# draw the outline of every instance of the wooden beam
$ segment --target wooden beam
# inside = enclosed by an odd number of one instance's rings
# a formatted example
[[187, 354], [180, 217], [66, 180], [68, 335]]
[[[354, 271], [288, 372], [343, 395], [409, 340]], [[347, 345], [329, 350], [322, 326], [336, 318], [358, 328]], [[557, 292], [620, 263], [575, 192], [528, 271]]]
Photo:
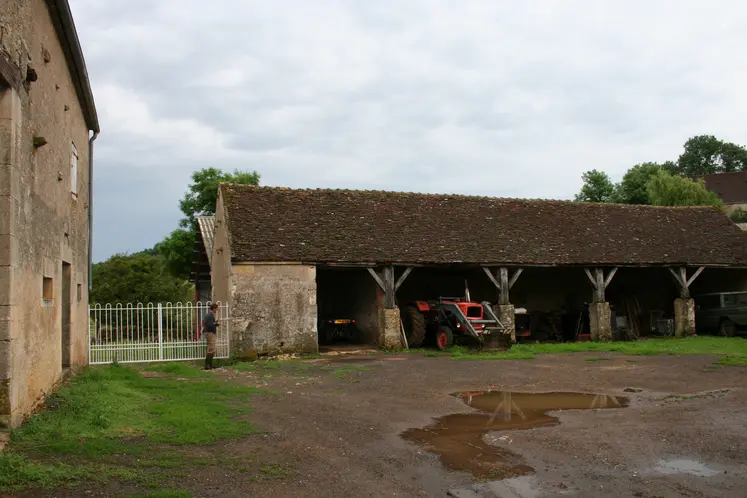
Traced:
[[376, 272], [374, 269], [369, 267], [367, 269], [369, 273], [373, 278], [381, 289], [386, 292], [386, 286], [385, 284], [380, 277]]
[[597, 283], [594, 277], [588, 268], [584, 268], [584, 270], [589, 280], [594, 288], [595, 289], [597, 289]]
[[395, 287], [395, 291], [398, 290], [412, 271], [414, 267], [406, 267], [404, 271], [397, 281], [396, 282]]
[[668, 268], [677, 283], [678, 284], [681, 298], [686, 299], [690, 299], [690, 292], [689, 288], [706, 267], [699, 267], [689, 279], [687, 276], [687, 267], [679, 267], [676, 271], [671, 268]]
[[483, 266], [482, 268], [488, 277], [494, 285], [500, 292], [501, 285], [500, 284], [493, 274], [490, 268]]
[[695, 272], [687, 281], [687, 287], [689, 288], [692, 284], [698, 277], [703, 271], [705, 268], [701, 266]]
[[618, 269], [619, 268], [615, 267], [609, 273], [604, 281], [604, 286], [605, 290], [608, 287], [616, 273]]
[[509, 292], [510, 288], [509, 283], [508, 268], [502, 266], [499, 271], [500, 279], [500, 288], [499, 305], [506, 305], [510, 304], [510, 299]]
[[523, 268], [518, 268], [514, 274], [511, 278], [509, 282], [509, 289], [511, 289], [514, 285], [523, 271]]
[[682, 280], [680, 275], [671, 268], [668, 268], [669, 272], [671, 273], [675, 280], [679, 285], [681, 287], [687, 287], [686, 279], [685, 281]]
[[384, 307], [388, 309], [392, 309], [396, 307], [396, 296], [394, 272], [394, 266], [386, 266], [383, 270], [383, 274], [384, 278], [382, 280], [385, 285], [384, 292], [385, 293], [384, 300]]

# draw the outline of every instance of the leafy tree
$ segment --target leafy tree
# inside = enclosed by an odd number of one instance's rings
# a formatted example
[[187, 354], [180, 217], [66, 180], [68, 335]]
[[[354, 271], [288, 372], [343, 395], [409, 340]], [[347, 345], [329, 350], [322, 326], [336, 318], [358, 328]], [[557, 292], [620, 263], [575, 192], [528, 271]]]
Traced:
[[665, 171], [660, 171], [652, 176], [647, 188], [650, 202], [654, 205], [665, 206], [714, 206], [723, 207], [723, 203], [719, 197], [714, 193], [706, 189], [705, 184], [702, 180], [693, 180], [673, 175]]
[[194, 228], [197, 216], [214, 214], [217, 201], [219, 183], [230, 183], [252, 185], [259, 185], [260, 175], [255, 171], [251, 172], [236, 170], [232, 173], [226, 173], [215, 168], [206, 168], [192, 174], [192, 181], [184, 197], [180, 202], [180, 208], [185, 217], [179, 222], [182, 228]]
[[656, 163], [646, 162], [637, 165], [628, 170], [623, 177], [615, 192], [614, 201], [627, 204], [650, 204], [649, 196], [647, 187], [652, 177], [660, 171], [664, 170], [664, 166]]
[[153, 250], [164, 259], [167, 269], [174, 275], [184, 279], [188, 279], [190, 275], [193, 261], [196, 232], [193, 228], [185, 229], [181, 227], [175, 230], [161, 242], [156, 245]]
[[615, 186], [606, 173], [595, 169], [582, 174], [582, 178], [584, 183], [579, 194], [575, 196], [575, 201], [586, 202], [612, 202], [616, 190]]
[[175, 230], [161, 242], [154, 247], [154, 251], [164, 258], [167, 267], [172, 274], [180, 278], [188, 279], [190, 275], [194, 256], [194, 243], [197, 232], [197, 216], [215, 214], [219, 184], [226, 183], [258, 185], [260, 176], [257, 172], [253, 172], [236, 170], [232, 173], [227, 173], [215, 168], [208, 168], [194, 172], [188, 189], [180, 203], [180, 208], [184, 216], [180, 223], [180, 228]]
[[103, 304], [127, 303], [168, 302], [188, 301], [192, 298], [193, 287], [185, 280], [174, 276], [169, 272], [164, 257], [149, 254], [145, 251], [137, 254], [117, 254], [102, 262], [93, 265], [93, 280], [95, 284], [92, 290], [91, 302]]
[[674, 172], [681, 176], [695, 178], [714, 173], [741, 171], [747, 171], [747, 148], [733, 143], [722, 141], [711, 135], [701, 135], [690, 138], [684, 145], [684, 151], [678, 159]]

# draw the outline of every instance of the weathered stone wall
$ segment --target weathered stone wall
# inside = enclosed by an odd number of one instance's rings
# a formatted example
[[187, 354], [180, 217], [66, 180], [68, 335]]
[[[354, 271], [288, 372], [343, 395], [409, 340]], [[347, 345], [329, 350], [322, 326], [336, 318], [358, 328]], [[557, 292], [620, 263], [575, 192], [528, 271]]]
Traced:
[[317, 311], [316, 300], [316, 267], [297, 264], [269, 264], [233, 264], [230, 276], [229, 302], [231, 309], [232, 347], [236, 352], [254, 348], [259, 354], [318, 353]]
[[[18, 425], [45, 393], [49, 392], [61, 378], [63, 371], [62, 262], [70, 263], [70, 338], [67, 364], [74, 370], [87, 362], [88, 248], [88, 130], [69, 70], [44, 0], [5, 0], [0, 21], [0, 55], [25, 70], [29, 62], [37, 72], [38, 80], [19, 90], [0, 89], [0, 345], [0, 401], [0, 424]], [[72, 195], [71, 158], [73, 143], [78, 150], [77, 197]], [[45, 303], [42, 298], [43, 276], [52, 279], [52, 299]], [[46, 145], [35, 149], [33, 137], [44, 137]]]

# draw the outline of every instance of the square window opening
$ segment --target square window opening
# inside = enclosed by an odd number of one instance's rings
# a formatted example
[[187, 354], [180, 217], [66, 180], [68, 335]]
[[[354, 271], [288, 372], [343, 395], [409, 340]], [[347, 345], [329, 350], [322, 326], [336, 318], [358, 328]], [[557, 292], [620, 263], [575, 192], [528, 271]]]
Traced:
[[43, 281], [42, 294], [44, 304], [51, 304], [54, 300], [54, 280], [49, 277], [43, 277]]
[[77, 197], [78, 193], [78, 152], [76, 147], [74, 143], [72, 143], [71, 158], [71, 192], [74, 197]]

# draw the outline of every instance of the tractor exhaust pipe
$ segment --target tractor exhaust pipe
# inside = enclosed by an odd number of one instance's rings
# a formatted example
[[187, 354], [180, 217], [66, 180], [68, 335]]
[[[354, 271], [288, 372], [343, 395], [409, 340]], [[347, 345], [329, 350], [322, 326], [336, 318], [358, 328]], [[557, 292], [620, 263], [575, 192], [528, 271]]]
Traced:
[[468, 283], [466, 279], [465, 281], [465, 298], [467, 302], [471, 302], [471, 298], [468, 286]]

